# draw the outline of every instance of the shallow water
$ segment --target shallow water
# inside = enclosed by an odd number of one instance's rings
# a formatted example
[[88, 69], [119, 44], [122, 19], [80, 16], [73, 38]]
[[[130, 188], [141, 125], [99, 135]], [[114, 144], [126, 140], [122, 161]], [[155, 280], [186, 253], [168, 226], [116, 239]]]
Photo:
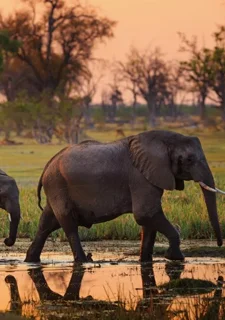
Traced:
[[197, 319], [196, 314], [207, 316], [207, 312], [211, 312], [213, 305], [213, 312], [222, 313], [220, 304], [225, 294], [223, 276], [225, 272], [225, 259], [213, 258], [187, 258], [184, 263], [173, 263], [163, 259], [155, 259], [152, 266], [141, 266], [135, 258], [123, 262], [99, 261], [97, 256], [93, 256], [95, 263], [89, 263], [82, 266], [73, 265], [72, 256], [55, 253], [45, 253], [42, 257], [42, 264], [29, 264], [23, 262], [24, 255], [9, 254], [0, 260], [0, 311], [11, 312], [27, 316], [32, 316], [36, 319], [48, 319], [49, 314], [54, 314], [55, 319], [60, 319], [61, 315], [68, 312], [68, 308], [72, 306], [76, 313], [77, 319], [79, 319], [79, 314], [84, 312], [85, 308], [89, 310], [104, 309], [114, 309], [118, 307], [118, 301], [123, 302], [121, 307], [130, 310], [134, 309], [152, 313], [154, 308], [154, 313], [167, 314], [169, 319]]

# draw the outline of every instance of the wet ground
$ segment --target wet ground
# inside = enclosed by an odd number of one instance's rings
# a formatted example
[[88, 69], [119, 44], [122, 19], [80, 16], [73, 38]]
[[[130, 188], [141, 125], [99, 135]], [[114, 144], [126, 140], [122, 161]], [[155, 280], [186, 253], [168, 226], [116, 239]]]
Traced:
[[[183, 242], [183, 250], [191, 257], [187, 257], [184, 263], [173, 263], [164, 259], [162, 253], [165, 249], [165, 244], [157, 245], [156, 254], [153, 265], [141, 265], [138, 261], [139, 241], [109, 241], [82, 243], [86, 252], [91, 252], [94, 263], [89, 263], [82, 265], [74, 265], [70, 249], [67, 243], [53, 242], [48, 242], [42, 255], [42, 262], [38, 264], [32, 264], [24, 263], [25, 251], [31, 241], [18, 241], [15, 247], [10, 250], [1, 245], [0, 274], [0, 311], [4, 312], [12, 317], [14, 314], [28, 316], [32, 316], [36, 319], [107, 319], [108, 315], [120, 312], [120, 317], [113, 316], [114, 319], [122, 319], [121, 310], [123, 310], [128, 314], [134, 310], [144, 317], [154, 315], [153, 319], [225, 319], [225, 307], [224, 303], [225, 291], [225, 258], [221, 257], [223, 252], [217, 249], [214, 242]], [[202, 258], [202, 252], [208, 256]], [[135, 319], [133, 314], [130, 319]]]

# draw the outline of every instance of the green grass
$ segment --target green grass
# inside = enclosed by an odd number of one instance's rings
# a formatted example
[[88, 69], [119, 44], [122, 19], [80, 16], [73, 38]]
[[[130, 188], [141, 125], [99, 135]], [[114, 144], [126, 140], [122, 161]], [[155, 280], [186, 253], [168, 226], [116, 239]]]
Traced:
[[[18, 237], [33, 238], [36, 231], [41, 212], [37, 205], [36, 188], [37, 182], [44, 166], [51, 156], [64, 147], [64, 145], [39, 145], [26, 140], [24, 145], [12, 146], [0, 146], [0, 168], [4, 170], [15, 178], [20, 189], [21, 208], [23, 219], [20, 224]], [[163, 199], [163, 207], [167, 216], [172, 223], [177, 224], [181, 227], [181, 237], [184, 239], [212, 239], [214, 236], [208, 217], [206, 208], [201, 193], [199, 186], [193, 182], [185, 182], [185, 191], [179, 192], [180, 191], [165, 192]], [[80, 228], [80, 235], [82, 240], [115, 239], [127, 239], [129, 240], [140, 239], [140, 227], [136, 224], [132, 215], [123, 215], [115, 220], [93, 226], [92, 229]], [[217, 188], [225, 189], [225, 132], [210, 133], [206, 132], [197, 134], [201, 140], [205, 153], [215, 177]], [[90, 130], [86, 132], [88, 137], [102, 141], [110, 141], [115, 140], [115, 128], [109, 126], [107, 131], [100, 131]], [[225, 238], [225, 217], [224, 213], [225, 199], [224, 195], [217, 195], [218, 210], [224, 238]], [[2, 211], [0, 215], [0, 237], [8, 235], [8, 224], [7, 217]], [[142, 131], [140, 129], [133, 132], [128, 128], [124, 127], [126, 136]], [[61, 230], [60, 232], [54, 233], [53, 237], [59, 236], [62, 240], [66, 239], [64, 234]], [[42, 204], [46, 200], [43, 195]]]

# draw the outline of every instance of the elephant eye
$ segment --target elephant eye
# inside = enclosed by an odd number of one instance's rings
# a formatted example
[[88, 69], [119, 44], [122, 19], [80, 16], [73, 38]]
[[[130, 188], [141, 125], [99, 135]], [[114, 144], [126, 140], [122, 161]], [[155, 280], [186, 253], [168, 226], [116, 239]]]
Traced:
[[182, 162], [182, 157], [181, 154], [178, 158], [178, 165], [181, 165], [183, 161]]
[[193, 162], [194, 160], [194, 158], [191, 154], [189, 157], [188, 155], [187, 162], [188, 164], [189, 162], [189, 164]]

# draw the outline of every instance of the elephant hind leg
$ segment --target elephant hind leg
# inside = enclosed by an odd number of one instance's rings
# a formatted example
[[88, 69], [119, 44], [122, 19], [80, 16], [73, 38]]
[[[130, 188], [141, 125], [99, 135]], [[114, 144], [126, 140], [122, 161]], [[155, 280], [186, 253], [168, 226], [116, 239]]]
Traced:
[[69, 213], [69, 214], [65, 216], [61, 215], [57, 215], [57, 218], [67, 237], [73, 254], [75, 263], [76, 262], [85, 262], [89, 261], [83, 250], [80, 240], [78, 232], [78, 225], [72, 214]]
[[34, 239], [32, 243], [27, 252], [25, 262], [40, 262], [40, 256], [45, 243], [49, 235], [54, 231], [60, 228], [60, 225], [55, 216], [49, 204], [47, 204], [43, 211], [43, 212], [40, 218], [39, 223], [38, 230]]
[[52, 201], [51, 205], [55, 215], [60, 225], [63, 229], [68, 239], [74, 258], [75, 262], [87, 262], [88, 260], [82, 248], [78, 232], [78, 221], [79, 219], [78, 214], [76, 214], [75, 206], [74, 205], [70, 199], [68, 199], [67, 193], [64, 191], [67, 189], [62, 189], [60, 196], [58, 193], [58, 197]]

